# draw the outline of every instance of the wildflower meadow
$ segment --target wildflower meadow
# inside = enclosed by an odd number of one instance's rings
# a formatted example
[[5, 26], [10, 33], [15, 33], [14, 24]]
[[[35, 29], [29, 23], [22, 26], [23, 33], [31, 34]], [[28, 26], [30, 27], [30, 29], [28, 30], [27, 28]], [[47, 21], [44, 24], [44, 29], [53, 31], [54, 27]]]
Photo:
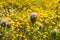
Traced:
[[60, 0], [0, 0], [0, 40], [60, 40]]

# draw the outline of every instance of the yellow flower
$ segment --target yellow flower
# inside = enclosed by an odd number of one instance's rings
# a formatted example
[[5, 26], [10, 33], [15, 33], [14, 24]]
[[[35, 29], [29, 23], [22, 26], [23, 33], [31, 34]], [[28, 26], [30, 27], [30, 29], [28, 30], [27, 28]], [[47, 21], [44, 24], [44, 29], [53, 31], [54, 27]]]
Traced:
[[17, 38], [19, 35], [20, 34], [16, 34]]
[[46, 34], [48, 34], [48, 32], [43, 32]]
[[48, 37], [44, 34], [43, 37], [44, 38]]
[[30, 26], [27, 26], [27, 30], [31, 29], [30, 28]]
[[23, 34], [21, 32], [19, 36], [22, 37]]
[[14, 30], [16, 28], [13, 26], [11, 26], [12, 30]]
[[26, 38], [25, 40], [27, 40]]
[[32, 36], [36, 39], [38, 38], [36, 36]]

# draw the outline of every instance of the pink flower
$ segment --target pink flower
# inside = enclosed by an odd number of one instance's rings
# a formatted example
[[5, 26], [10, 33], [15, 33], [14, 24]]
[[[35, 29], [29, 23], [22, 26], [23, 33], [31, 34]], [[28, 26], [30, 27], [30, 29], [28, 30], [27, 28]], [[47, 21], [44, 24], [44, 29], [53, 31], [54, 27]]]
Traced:
[[6, 24], [7, 26], [11, 26], [11, 22], [7, 21]]
[[38, 14], [34, 12], [32, 12], [30, 16], [30, 20], [33, 22], [35, 22], [38, 18]]
[[4, 26], [9, 26], [7, 27], [11, 26], [11, 22], [6, 20], [1, 20], [0, 23], [0, 25], [6, 27]]

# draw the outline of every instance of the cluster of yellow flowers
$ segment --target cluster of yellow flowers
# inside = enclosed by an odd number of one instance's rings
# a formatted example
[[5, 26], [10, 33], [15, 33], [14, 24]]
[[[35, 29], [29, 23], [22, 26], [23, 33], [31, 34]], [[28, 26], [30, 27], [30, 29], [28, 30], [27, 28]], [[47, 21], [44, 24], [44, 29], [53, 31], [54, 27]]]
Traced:
[[0, 0], [0, 40], [60, 40], [59, 36], [60, 38], [60, 30], [59, 32], [60, 28], [60, 0]]

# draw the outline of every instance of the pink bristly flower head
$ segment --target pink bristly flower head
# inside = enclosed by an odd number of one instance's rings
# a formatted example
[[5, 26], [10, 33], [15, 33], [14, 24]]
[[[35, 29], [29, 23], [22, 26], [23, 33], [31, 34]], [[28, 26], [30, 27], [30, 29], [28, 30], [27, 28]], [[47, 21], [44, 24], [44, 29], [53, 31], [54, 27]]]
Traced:
[[38, 19], [38, 14], [34, 12], [33, 11], [30, 15], [30, 19], [33, 23], [34, 22]]

